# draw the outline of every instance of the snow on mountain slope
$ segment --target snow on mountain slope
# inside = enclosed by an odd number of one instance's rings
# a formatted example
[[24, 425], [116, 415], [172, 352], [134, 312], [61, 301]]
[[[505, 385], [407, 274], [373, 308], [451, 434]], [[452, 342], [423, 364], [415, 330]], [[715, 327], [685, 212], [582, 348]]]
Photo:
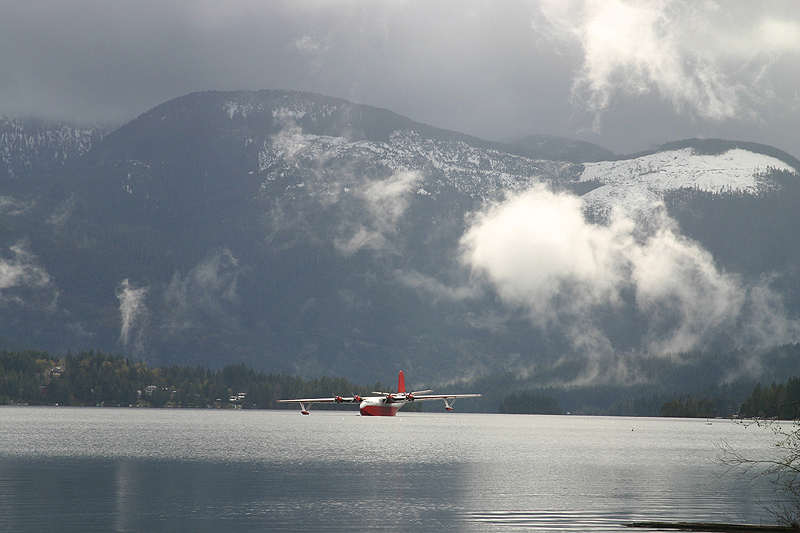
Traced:
[[56, 122], [49, 122], [41, 120], [26, 120], [0, 117], [0, 176], [5, 175], [14, 178], [26, 173], [46, 172], [62, 167], [67, 161], [72, 160], [89, 151], [93, 143], [99, 141], [106, 132], [103, 127], [87, 128], [78, 127]]
[[[265, 142], [258, 156], [260, 172], [266, 172], [265, 185], [283, 176], [292, 175], [320, 177], [320, 172], [293, 174], [294, 168], [342, 168], [336, 163], [355, 160], [395, 171], [418, 171], [426, 178], [418, 193], [436, 195], [445, 187], [450, 187], [473, 198], [482, 199], [496, 198], [502, 192], [525, 190], [535, 183], [575, 171], [575, 164], [531, 159], [488, 149], [475, 148], [462, 142], [427, 139], [412, 131], [395, 131], [388, 142], [359, 140], [350, 142], [346, 138], [303, 134], [299, 128], [289, 128]], [[334, 180], [324, 180], [316, 185], [324, 187], [352, 187], [354, 176], [340, 171]], [[308, 187], [309, 183], [297, 183], [290, 187]], [[305, 189], [311, 194], [315, 189]]]
[[659, 152], [628, 160], [587, 163], [579, 181], [594, 181], [604, 184], [582, 196], [585, 203], [595, 214], [608, 217], [615, 207], [637, 220], [646, 220], [667, 192], [683, 188], [694, 188], [710, 192], [738, 191], [753, 194], [771, 185], [764, 181], [763, 174], [770, 168], [793, 171], [797, 170], [786, 163], [770, 156], [741, 149], [733, 149], [718, 155], [697, 154], [690, 147], [685, 149]]

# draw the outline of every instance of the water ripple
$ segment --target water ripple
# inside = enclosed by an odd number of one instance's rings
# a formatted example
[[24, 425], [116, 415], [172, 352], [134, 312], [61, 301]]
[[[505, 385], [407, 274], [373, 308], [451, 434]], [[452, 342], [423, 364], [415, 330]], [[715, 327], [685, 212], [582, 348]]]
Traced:
[[484, 530], [489, 526], [502, 527], [504, 531], [510, 528], [520, 530], [545, 531], [617, 532], [632, 531], [624, 525], [633, 521], [630, 517], [621, 517], [618, 513], [606, 512], [576, 511], [485, 511], [464, 513], [460, 518], [463, 522], [477, 526], [476, 529]]

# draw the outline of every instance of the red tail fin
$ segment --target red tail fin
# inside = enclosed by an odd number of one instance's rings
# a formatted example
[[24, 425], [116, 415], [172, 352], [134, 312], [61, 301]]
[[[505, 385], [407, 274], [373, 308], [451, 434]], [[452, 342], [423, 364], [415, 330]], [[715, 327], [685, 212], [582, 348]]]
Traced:
[[403, 371], [402, 370], [399, 372], [398, 383], [398, 392], [400, 393], [404, 393], [405, 391], [405, 383]]

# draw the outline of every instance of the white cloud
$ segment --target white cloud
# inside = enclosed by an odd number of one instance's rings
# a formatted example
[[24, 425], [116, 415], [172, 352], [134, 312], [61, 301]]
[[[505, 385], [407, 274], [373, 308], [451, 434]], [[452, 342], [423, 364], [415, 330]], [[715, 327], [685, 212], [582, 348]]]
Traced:
[[144, 343], [149, 317], [149, 313], [145, 301], [147, 287], [137, 287], [126, 277], [116, 288], [116, 296], [119, 302], [121, 324], [120, 329], [120, 340], [124, 346], [131, 347], [137, 352], [141, 352], [144, 347]]
[[482, 294], [479, 287], [475, 285], [448, 286], [437, 279], [414, 270], [410, 271], [406, 271], [396, 270], [395, 274], [398, 280], [404, 285], [410, 288], [420, 291], [430, 297], [435, 301], [441, 300], [452, 301], [461, 301], [478, 297]]
[[411, 193], [422, 178], [421, 173], [414, 171], [398, 171], [385, 180], [374, 181], [366, 185], [361, 194], [373, 219], [377, 230], [389, 232], [394, 231], [395, 226], [407, 208]]
[[4, 258], [0, 259], [0, 291], [22, 285], [38, 287], [45, 286], [50, 283], [50, 278], [46, 271], [35, 262], [35, 259], [23, 243], [17, 243], [9, 248], [12, 253], [12, 257], [8, 259]]
[[47, 220], [48, 223], [53, 225], [59, 231], [69, 220], [76, 207], [76, 199], [74, 193], [71, 196], [54, 209], [54, 211]]
[[280, 122], [282, 126], [280, 131], [270, 137], [269, 144], [272, 150], [264, 151], [260, 158], [270, 157], [269, 162], [259, 162], [262, 171], [277, 158], [282, 158], [287, 161], [291, 162], [295, 162], [298, 156], [306, 150], [313, 141], [314, 136], [308, 136], [304, 135], [302, 129], [295, 121], [295, 117], [288, 113], [278, 114], [275, 118]]
[[717, 269], [711, 254], [694, 242], [682, 237], [665, 215], [656, 231], [644, 244], [634, 246], [627, 250], [627, 258], [632, 267], [630, 281], [635, 288], [637, 306], [651, 318], [647, 346], [657, 353], [674, 353], [686, 351], [700, 347], [722, 329], [734, 328], [746, 298], [737, 277], [725, 273]]
[[543, 186], [537, 186], [477, 216], [462, 239], [463, 259], [475, 272], [486, 277], [505, 302], [526, 310], [535, 326], [550, 331], [557, 330], [568, 337], [576, 349], [591, 353], [610, 353], [614, 350], [610, 342], [597, 325], [595, 317], [602, 310], [613, 309], [621, 304], [621, 290], [627, 283], [629, 266], [624, 259], [624, 251], [632, 246], [633, 225], [629, 220], [619, 219], [608, 227], [590, 225], [584, 221], [580, 199], [570, 195], [553, 193]]
[[599, 128], [601, 116], [615, 98], [655, 93], [672, 104], [677, 111], [686, 111], [701, 118], [716, 121], [737, 118], [756, 119], [758, 105], [763, 98], [772, 96], [772, 62], [780, 55], [796, 56], [800, 50], [800, 27], [795, 20], [778, 20], [773, 16], [739, 16], [723, 4], [710, 1], [656, 0], [541, 0], [541, 17], [551, 25], [546, 30], [568, 41], [577, 41], [583, 49], [583, 64], [576, 73], [573, 84], [573, 100], [596, 115], [595, 128]]
[[780, 290], [773, 289], [773, 283], [779, 281], [779, 277], [776, 273], [763, 276], [757, 283], [750, 287], [747, 293], [746, 308], [749, 320], [737, 330], [738, 337], [744, 345], [761, 346], [769, 346], [798, 339], [800, 335], [800, 325], [797, 321], [790, 318], [784, 304], [782, 295]]
[[28, 250], [27, 242], [21, 241], [13, 245], [9, 249], [10, 254], [0, 254], [0, 304], [12, 303], [30, 308], [40, 308], [47, 312], [54, 312], [59, 294], [54, 282], [46, 270], [39, 262], [37, 257]]
[[20, 200], [10, 196], [0, 196], [0, 216], [18, 216], [23, 214], [33, 207], [33, 202], [28, 202]]
[[364, 249], [379, 250], [389, 247], [387, 239], [381, 233], [371, 230], [364, 226], [360, 225], [345, 238], [337, 238], [334, 243], [338, 251], [348, 256], [354, 254], [360, 250]]
[[682, 236], [673, 222], [663, 214], [646, 235], [621, 213], [615, 213], [608, 227], [585, 222], [580, 199], [565, 193], [556, 193], [540, 186], [507, 200], [476, 216], [462, 239], [463, 262], [491, 284], [506, 303], [524, 310], [536, 326], [567, 337], [577, 351], [594, 355], [610, 354], [617, 350], [613, 338], [604, 328], [603, 318], [633, 304], [636, 317], [642, 317], [642, 349], [657, 353], [670, 353], [707, 348], [720, 337], [752, 345], [759, 332], [775, 334], [770, 343], [791, 342], [799, 338], [800, 324], [786, 317], [778, 296], [764, 283], [754, 287], [744, 286], [740, 279], [717, 268], [711, 254], [695, 242]]
[[619, 288], [625, 281], [625, 264], [621, 259], [621, 251], [630, 246], [632, 223], [621, 219], [608, 228], [585, 223], [580, 199], [574, 196], [554, 193], [541, 184], [477, 216], [462, 240], [467, 263], [479, 271], [487, 274], [505, 300], [529, 307], [535, 317], [545, 324], [553, 317], [552, 301], [569, 286], [582, 286], [577, 298], [562, 304], [576, 309], [603, 303], [618, 304]]
[[[351, 255], [363, 249], [384, 251], [393, 249], [391, 241], [397, 230], [397, 225], [407, 209], [412, 197], [423, 178], [422, 172], [407, 170], [393, 170], [389, 176], [382, 179], [373, 178], [374, 174], [353, 169], [353, 163], [337, 161], [341, 153], [341, 147], [349, 142], [346, 138], [305, 134], [294, 118], [303, 111], [294, 111], [275, 114], [282, 126], [280, 131], [272, 136], [259, 155], [259, 171], [265, 171], [277, 165], [297, 165], [302, 167], [304, 180], [292, 185], [309, 197], [313, 197], [323, 206], [330, 207], [346, 201], [351, 203], [343, 208], [349, 212], [336, 229], [337, 237], [333, 240], [337, 250], [346, 255]], [[283, 209], [278, 205], [273, 210], [273, 220], [276, 228], [286, 224]], [[369, 147], [370, 143], [354, 142], [362, 148]]]
[[163, 324], [168, 330], [179, 331], [189, 329], [203, 323], [204, 317], [212, 316], [218, 322], [232, 323], [236, 320], [236, 311], [239, 301], [237, 290], [237, 283], [240, 270], [238, 260], [229, 250], [223, 249], [200, 262], [184, 276], [176, 272], [164, 293], [165, 315]]
[[317, 37], [311, 34], [305, 34], [300, 38], [296, 39], [293, 43], [295, 47], [298, 51], [313, 55], [322, 54], [328, 51], [331, 45], [322, 43]]
[[349, 229], [349, 236], [335, 240], [335, 244], [338, 250], [346, 255], [350, 255], [362, 249], [383, 250], [391, 248], [390, 239], [396, 232], [398, 222], [405, 212], [408, 206], [416, 185], [422, 180], [422, 175], [415, 171], [397, 171], [384, 180], [367, 181], [355, 186], [354, 194], [360, 199], [366, 211], [366, 218], [353, 229]]
[[726, 40], [726, 44], [736, 49], [739, 54], [786, 54], [791, 57], [800, 55], [800, 21], [791, 19], [791, 17], [779, 18], [774, 15], [769, 15], [760, 20], [757, 25], [752, 28], [749, 35], [741, 36], [734, 40]]

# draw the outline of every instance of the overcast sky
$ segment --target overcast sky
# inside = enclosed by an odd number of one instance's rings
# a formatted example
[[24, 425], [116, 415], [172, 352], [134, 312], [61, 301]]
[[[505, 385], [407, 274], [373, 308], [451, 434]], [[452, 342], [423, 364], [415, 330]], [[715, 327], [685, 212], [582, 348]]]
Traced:
[[0, 0], [0, 113], [121, 123], [175, 97], [199, 90], [288, 89], [312, 91], [389, 109], [419, 121], [497, 141], [543, 132], [588, 140], [622, 154], [664, 142], [698, 136], [754, 141], [772, 145], [800, 156], [800, 2], [793, 0], [647, 0], [526, 0], [386, 0], [364, 1], [328, 0], [276, 1], [254, 0], [96, 0]]

